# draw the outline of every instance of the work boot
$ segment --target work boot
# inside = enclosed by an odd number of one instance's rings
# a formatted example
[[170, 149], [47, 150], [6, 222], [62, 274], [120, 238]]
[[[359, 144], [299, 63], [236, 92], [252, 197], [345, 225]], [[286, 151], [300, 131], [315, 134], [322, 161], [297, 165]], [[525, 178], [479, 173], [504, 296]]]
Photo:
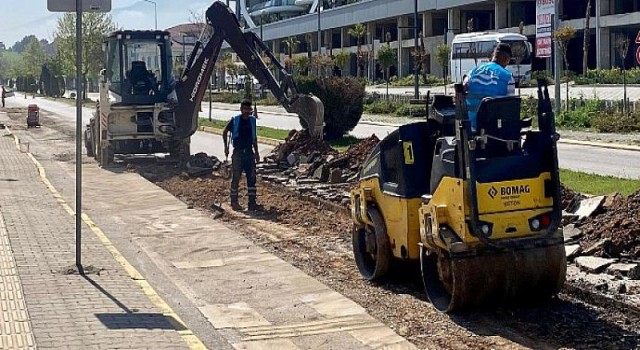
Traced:
[[248, 210], [251, 211], [257, 211], [261, 210], [261, 206], [255, 202], [249, 202], [248, 206]]
[[242, 211], [243, 209], [243, 207], [236, 201], [232, 201], [231, 204], [232, 209], [235, 211]]

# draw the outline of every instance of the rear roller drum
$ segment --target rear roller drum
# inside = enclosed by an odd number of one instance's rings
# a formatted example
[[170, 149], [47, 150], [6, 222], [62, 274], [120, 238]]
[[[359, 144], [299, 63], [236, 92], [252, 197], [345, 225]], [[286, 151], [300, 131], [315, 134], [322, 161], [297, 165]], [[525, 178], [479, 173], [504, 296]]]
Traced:
[[378, 210], [372, 208], [367, 211], [370, 218], [374, 226], [367, 225], [363, 228], [354, 227], [352, 238], [353, 250], [356, 263], [360, 272], [365, 279], [370, 280], [376, 280], [382, 278], [388, 270], [392, 256], [389, 240], [383, 218]]
[[420, 256], [422, 277], [426, 294], [436, 309], [443, 312], [450, 312], [473, 308], [481, 308], [491, 306], [508, 306], [535, 303], [549, 298], [558, 293], [564, 282], [566, 273], [566, 258], [563, 244], [544, 247], [494, 252], [484, 255], [450, 258], [446, 252], [437, 253], [428, 251], [422, 247]]

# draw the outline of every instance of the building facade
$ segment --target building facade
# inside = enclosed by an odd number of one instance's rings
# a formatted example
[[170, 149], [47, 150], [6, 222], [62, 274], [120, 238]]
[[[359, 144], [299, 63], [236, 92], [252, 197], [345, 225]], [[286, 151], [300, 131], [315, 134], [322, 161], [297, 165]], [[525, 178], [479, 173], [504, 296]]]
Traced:
[[[293, 36], [299, 43], [293, 52], [299, 55], [311, 53], [334, 54], [336, 50], [345, 50], [354, 53], [346, 72], [354, 75], [357, 68], [357, 39], [349, 34], [349, 29], [358, 24], [364, 24], [366, 31], [361, 41], [363, 51], [368, 52], [366, 73], [369, 78], [379, 78], [381, 74], [374, 59], [380, 45], [387, 43], [396, 51], [397, 63], [391, 70], [399, 77], [411, 74], [414, 66], [416, 42], [424, 44], [427, 73], [439, 75], [442, 69], [434, 58], [435, 48], [442, 43], [450, 44], [455, 34], [471, 31], [485, 31], [518, 32], [522, 23], [524, 35], [534, 44], [536, 0], [494, 0], [490, 1], [474, 0], [305, 0], [239, 0], [237, 5], [241, 23], [261, 37], [272, 49], [274, 53], [284, 59], [287, 48], [283, 41]], [[636, 65], [635, 54], [637, 46], [635, 39], [640, 27], [640, 0], [591, 0], [588, 60], [588, 68], [621, 66], [622, 60], [615, 47], [615, 39], [627, 36], [631, 43], [625, 62], [626, 68]], [[583, 38], [588, 0], [559, 0], [561, 25], [569, 25], [577, 29], [577, 35], [569, 44], [569, 69], [582, 74]], [[533, 59], [533, 70], [551, 69], [551, 62], [547, 59]]]

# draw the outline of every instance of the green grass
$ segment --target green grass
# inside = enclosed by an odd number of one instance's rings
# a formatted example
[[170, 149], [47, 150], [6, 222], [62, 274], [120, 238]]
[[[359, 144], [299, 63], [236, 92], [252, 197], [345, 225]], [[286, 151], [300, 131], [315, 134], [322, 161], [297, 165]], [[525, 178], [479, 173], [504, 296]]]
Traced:
[[352, 145], [359, 143], [362, 139], [349, 135], [345, 136], [344, 135], [341, 139], [328, 141], [332, 148], [336, 149], [340, 152], [342, 152], [346, 150]]
[[[258, 126], [257, 129], [258, 136], [274, 139], [280, 140], [284, 140], [289, 134], [289, 130], [270, 128], [271, 127]], [[200, 118], [200, 126], [206, 126], [223, 130], [228, 122], [229, 121], [215, 120], [210, 121], [207, 119]]]
[[570, 189], [579, 192], [594, 195], [603, 195], [618, 192], [625, 196], [626, 196], [640, 189], [640, 179], [624, 179], [611, 176], [605, 176], [579, 172], [564, 169], [560, 169], [560, 174], [561, 182]]
[[[58, 102], [62, 102], [69, 105], [75, 106], [76, 104], [76, 100], [62, 97], [57, 98], [40, 95], [35, 95], [43, 98], [45, 98], [44, 99]], [[87, 99], [83, 101], [83, 107], [90, 108], [96, 108], [96, 101], [95, 101]], [[30, 98], [31, 94], [29, 94]]]
[[[258, 126], [257, 129], [258, 136], [279, 140], [283, 140], [289, 135], [289, 130], [270, 128], [271, 127]], [[361, 139], [348, 135], [340, 139], [327, 142], [335, 149], [341, 152], [347, 150], [352, 145], [361, 141]], [[205, 126], [215, 128], [220, 130], [224, 129], [228, 121], [214, 120], [209, 121], [208, 119], [200, 118], [200, 126]]]

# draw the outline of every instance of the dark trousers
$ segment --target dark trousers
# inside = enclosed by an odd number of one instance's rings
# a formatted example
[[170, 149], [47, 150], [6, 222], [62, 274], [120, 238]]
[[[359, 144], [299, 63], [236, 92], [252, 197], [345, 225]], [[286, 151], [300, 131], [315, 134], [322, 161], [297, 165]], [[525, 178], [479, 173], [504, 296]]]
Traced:
[[245, 173], [247, 181], [248, 199], [249, 204], [256, 204], [256, 197], [257, 193], [256, 184], [256, 165], [253, 151], [250, 149], [234, 149], [232, 156], [232, 175], [230, 195], [231, 203], [238, 203], [238, 188], [242, 173], [243, 171]]

